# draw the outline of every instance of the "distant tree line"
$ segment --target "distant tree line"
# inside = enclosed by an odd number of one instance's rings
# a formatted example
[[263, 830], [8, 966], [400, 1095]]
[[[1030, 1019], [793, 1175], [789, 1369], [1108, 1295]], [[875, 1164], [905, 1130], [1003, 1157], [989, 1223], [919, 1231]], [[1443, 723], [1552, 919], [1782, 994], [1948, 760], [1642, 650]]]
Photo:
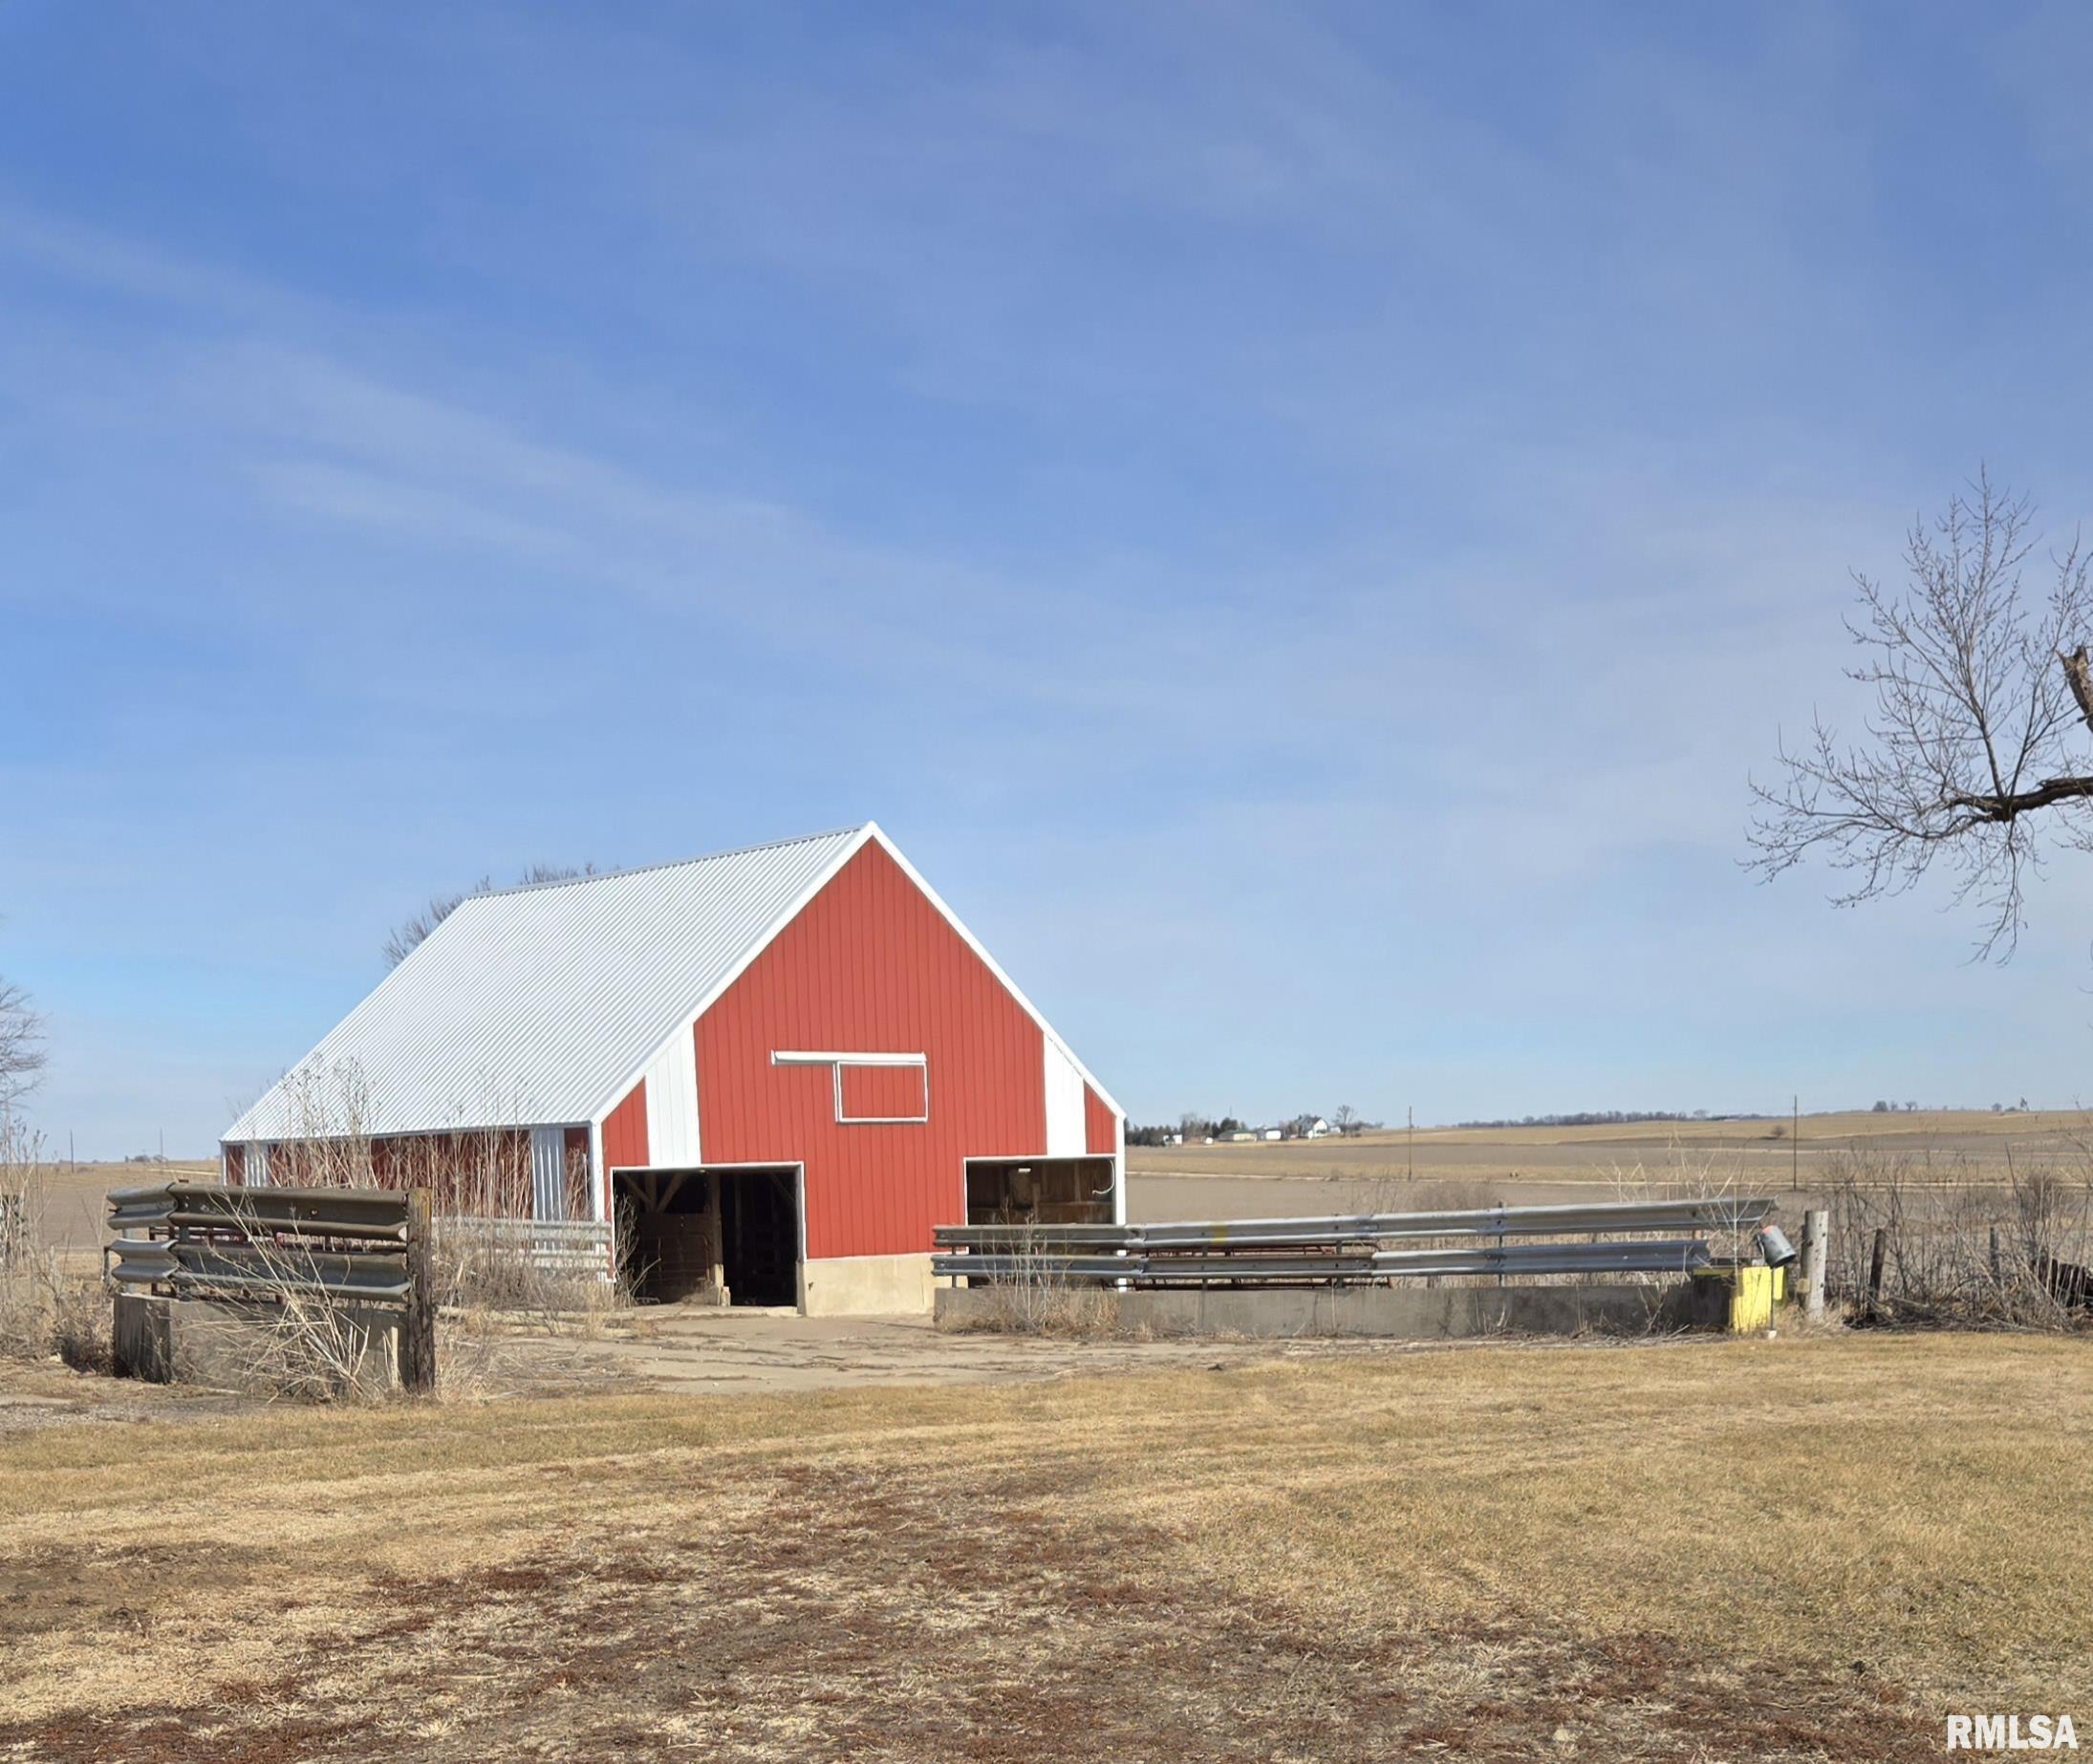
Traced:
[[[1880, 1113], [1919, 1111], [1921, 1105], [1913, 1100], [1901, 1103], [1877, 1099], [1872, 1106], [1871, 1112]], [[1988, 1106], [1991, 1113], [2031, 1112], [2031, 1105], [2024, 1096], [2013, 1103], [1995, 1102]]]
[[1713, 1114], [1704, 1108], [1688, 1111], [1659, 1110], [1615, 1110], [1564, 1112], [1513, 1118], [1465, 1120], [1454, 1124], [1460, 1129], [1605, 1126], [1660, 1122], [1751, 1120], [1767, 1118], [1761, 1114], [1747, 1112]]

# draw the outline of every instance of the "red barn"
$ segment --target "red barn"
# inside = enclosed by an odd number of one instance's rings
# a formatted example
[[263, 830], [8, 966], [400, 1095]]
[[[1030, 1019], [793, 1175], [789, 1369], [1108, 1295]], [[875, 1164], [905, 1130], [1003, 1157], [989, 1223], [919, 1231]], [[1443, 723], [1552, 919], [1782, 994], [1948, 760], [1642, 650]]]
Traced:
[[473, 896], [463, 902], [311, 1053], [225, 1133], [227, 1179], [261, 1183], [340, 1170], [339, 1150], [352, 1146], [371, 1180], [433, 1182], [441, 1210], [609, 1220], [643, 1291], [838, 1313], [928, 1308], [933, 1227], [998, 1216], [1124, 1220], [1123, 1110], [875, 824], [863, 827], [652, 868]]

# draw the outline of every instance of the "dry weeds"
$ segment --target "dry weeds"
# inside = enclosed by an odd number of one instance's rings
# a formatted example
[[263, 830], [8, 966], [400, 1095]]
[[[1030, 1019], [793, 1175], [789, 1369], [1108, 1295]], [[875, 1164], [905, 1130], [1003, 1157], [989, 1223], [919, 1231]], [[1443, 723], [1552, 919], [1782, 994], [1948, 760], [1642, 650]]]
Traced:
[[2093, 1506], [2093, 1375], [2074, 1344], [2025, 1337], [1871, 1338], [1603, 1349], [1498, 1348], [1022, 1387], [725, 1400], [645, 1398], [265, 1414], [154, 1429], [51, 1429], [0, 1446], [0, 1757], [610, 1756], [1025, 1758], [1111, 1750], [1140, 1757], [1893, 1758], [1934, 1755], [1945, 1707], [2093, 1710], [2093, 1533], [2063, 1518]]

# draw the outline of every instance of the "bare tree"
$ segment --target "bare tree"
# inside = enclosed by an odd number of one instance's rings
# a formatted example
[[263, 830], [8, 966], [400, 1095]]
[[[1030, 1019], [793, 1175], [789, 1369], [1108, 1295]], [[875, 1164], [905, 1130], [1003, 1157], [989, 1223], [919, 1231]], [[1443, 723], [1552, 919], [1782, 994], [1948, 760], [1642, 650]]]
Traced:
[[1752, 867], [1770, 879], [1816, 851], [1851, 879], [1833, 903], [1846, 905], [1910, 889], [1941, 861], [1955, 874], [1955, 900], [1975, 903], [1985, 918], [1978, 953], [2006, 959], [2023, 925], [2023, 889], [2043, 864], [2042, 831], [2061, 847], [2093, 850], [2093, 672], [2086, 642], [2093, 617], [2086, 557], [2079, 540], [2048, 560], [2053, 578], [2041, 598], [2022, 593], [2022, 570], [2036, 548], [2031, 502], [1996, 488], [1982, 472], [1965, 496], [1954, 497], [1937, 521], [1913, 523], [1904, 554], [1910, 581], [1898, 591], [1855, 571], [1860, 609], [1846, 626], [1863, 657], [1846, 675], [1875, 691], [1865, 741], [1845, 744], [1820, 716], [1801, 747], [1780, 746], [1780, 780], [1769, 786], [1753, 782]]
[[1330, 1118], [1340, 1136], [1350, 1134], [1356, 1130], [1359, 1120], [1358, 1110], [1350, 1104], [1339, 1105]]
[[[394, 928], [385, 940], [383, 952], [389, 966], [397, 966], [465, 899], [477, 894], [492, 892], [495, 886], [490, 875], [485, 875], [464, 891], [432, 896], [424, 906]], [[574, 879], [597, 873], [593, 862], [579, 868], [540, 864], [533, 864], [519, 876], [514, 886], [523, 887]]]
[[36, 1084], [46, 1065], [42, 1017], [32, 1008], [28, 994], [19, 987], [0, 979], [0, 1110], [10, 1108]]

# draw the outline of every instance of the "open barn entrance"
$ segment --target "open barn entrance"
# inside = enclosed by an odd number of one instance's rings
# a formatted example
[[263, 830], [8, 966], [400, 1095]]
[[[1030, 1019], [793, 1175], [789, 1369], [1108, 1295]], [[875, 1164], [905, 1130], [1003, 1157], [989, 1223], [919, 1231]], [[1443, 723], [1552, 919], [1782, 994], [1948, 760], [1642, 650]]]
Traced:
[[798, 1303], [799, 1226], [797, 1172], [791, 1169], [738, 1170], [712, 1172], [721, 1189], [724, 1275], [733, 1304], [792, 1306]]
[[1113, 1160], [1109, 1156], [1013, 1159], [969, 1159], [966, 1166], [967, 1224], [1031, 1223], [1111, 1223], [1113, 1219]]
[[734, 1167], [613, 1172], [621, 1274], [641, 1302], [689, 1302], [742, 1305], [792, 1305], [796, 1303], [799, 1233], [797, 1171], [792, 1168]]

